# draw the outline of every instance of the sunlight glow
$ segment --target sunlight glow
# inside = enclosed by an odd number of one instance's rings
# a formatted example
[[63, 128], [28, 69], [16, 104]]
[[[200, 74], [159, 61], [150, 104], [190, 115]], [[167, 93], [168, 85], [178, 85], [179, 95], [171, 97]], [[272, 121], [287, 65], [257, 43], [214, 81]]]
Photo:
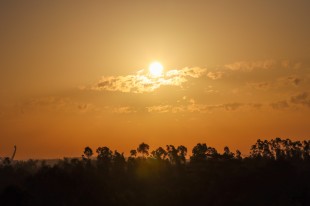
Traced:
[[162, 76], [163, 72], [163, 67], [161, 63], [159, 62], [152, 62], [149, 66], [149, 71], [151, 76], [156, 77]]

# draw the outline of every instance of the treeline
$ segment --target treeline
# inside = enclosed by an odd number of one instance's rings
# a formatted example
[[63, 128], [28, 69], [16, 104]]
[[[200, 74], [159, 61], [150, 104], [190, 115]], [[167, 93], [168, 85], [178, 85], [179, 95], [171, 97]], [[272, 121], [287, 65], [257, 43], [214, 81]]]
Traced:
[[310, 205], [310, 141], [294, 141], [287, 139], [276, 138], [272, 140], [259, 140], [250, 147], [250, 156], [244, 157], [240, 151], [232, 152], [228, 147], [224, 147], [224, 152], [220, 153], [214, 148], [204, 143], [197, 144], [191, 151], [192, 155], [188, 156], [188, 149], [182, 145], [178, 146], [168, 145], [164, 148], [160, 147], [152, 151], [147, 143], [141, 143], [137, 148], [130, 151], [130, 156], [126, 159], [123, 153], [110, 150], [107, 146], [99, 147], [94, 151], [88, 146], [83, 151], [82, 158], [64, 159], [53, 165], [49, 165], [44, 162], [32, 160], [25, 162], [17, 162], [3, 161], [0, 165], [0, 205], [123, 205], [233, 205]]
[[[285, 160], [310, 160], [310, 140], [298, 141], [294, 141], [287, 139], [276, 138], [269, 141], [267, 140], [263, 140], [258, 139], [256, 143], [250, 147], [250, 156], [246, 157], [248, 159]], [[145, 143], [141, 143], [137, 149], [130, 150], [130, 157], [128, 158], [128, 162], [138, 159], [145, 159], [164, 160], [176, 165], [185, 164], [188, 148], [182, 145], [176, 147], [173, 145], [167, 145], [165, 150], [161, 146], [151, 152], [149, 150], [149, 145]], [[215, 148], [208, 146], [204, 143], [198, 143], [192, 150], [192, 156], [190, 156], [190, 163], [201, 162], [208, 160], [242, 160], [242, 153], [238, 150], [234, 153], [230, 151], [229, 147], [224, 147], [224, 151], [221, 155]], [[116, 163], [126, 163], [124, 153], [119, 153], [116, 149], [114, 152], [107, 147], [98, 147], [96, 150], [98, 163], [104, 163], [109, 164], [113, 162]], [[93, 151], [90, 147], [86, 147], [82, 156], [84, 161], [89, 161], [94, 154]]]

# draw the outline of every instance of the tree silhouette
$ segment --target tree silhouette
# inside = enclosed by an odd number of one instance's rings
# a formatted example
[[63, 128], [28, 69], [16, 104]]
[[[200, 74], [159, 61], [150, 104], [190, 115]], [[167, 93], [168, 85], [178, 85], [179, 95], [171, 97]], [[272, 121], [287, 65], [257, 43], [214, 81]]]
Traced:
[[112, 157], [114, 169], [114, 171], [119, 172], [123, 172], [125, 168], [126, 161], [124, 155], [124, 153], [120, 153], [116, 150], [115, 150], [113, 155]]
[[224, 152], [222, 156], [223, 158], [229, 160], [229, 159], [233, 159], [235, 155], [235, 154], [231, 152], [228, 146], [225, 146], [224, 148]]
[[98, 147], [96, 151], [97, 155], [97, 164], [99, 168], [105, 172], [107, 172], [109, 170], [112, 160], [112, 151], [107, 147]]
[[252, 158], [258, 159], [262, 158], [262, 142], [259, 138], [256, 143], [253, 146], [252, 144], [250, 151], [251, 149], [250, 156]]
[[169, 160], [172, 164], [180, 165], [180, 159], [178, 155], [178, 151], [179, 152], [173, 145], [168, 145], [166, 146], [167, 148], [167, 152]]
[[181, 145], [176, 148], [172, 145], [168, 145], [166, 146], [167, 150], [167, 154], [170, 162], [173, 164], [179, 165], [183, 163], [184, 165], [186, 162], [187, 148], [185, 146]]
[[303, 158], [306, 160], [310, 160], [310, 140], [306, 141], [305, 139], [302, 144]]
[[61, 205], [74, 205], [78, 206], [87, 205], [193, 205], [309, 205], [310, 201], [309, 187], [310, 183], [310, 177], [309, 140], [295, 141], [288, 139], [275, 138], [270, 140], [258, 140], [251, 148], [251, 156], [241, 158], [241, 153], [238, 149], [234, 155], [230, 150], [228, 146], [224, 148], [223, 154], [219, 154], [215, 148], [209, 147], [204, 143], [200, 143], [194, 146], [190, 158], [190, 163], [186, 163], [187, 148], [182, 145], [176, 147], [172, 145], [167, 145], [167, 150], [160, 147], [151, 152], [151, 157], [146, 158], [149, 148], [145, 143], [140, 147], [139, 158], [135, 158], [137, 154], [136, 150], [130, 151], [130, 157], [126, 160], [124, 153], [116, 151], [112, 152], [108, 147], [100, 147], [96, 150], [97, 158], [92, 160], [93, 165], [89, 166], [84, 162], [90, 162], [92, 155], [91, 149], [86, 147], [83, 153], [84, 160], [77, 158], [65, 158], [56, 163], [44, 163], [37, 160], [21, 161], [15, 160], [14, 164], [10, 164], [11, 158], [7, 158], [5, 162], [1, 161], [0, 168], [0, 205], [42, 205], [46, 206]]
[[2, 162], [5, 166], [9, 166], [11, 163], [12, 162], [10, 158], [9, 157], [5, 157]]
[[282, 160], [285, 159], [285, 151], [283, 151], [282, 146], [282, 141], [281, 139], [277, 137], [277, 138], [271, 140], [269, 144], [270, 144], [271, 148], [271, 149], [273, 153], [274, 158], [278, 160]]
[[161, 147], [160, 147], [155, 150], [151, 152], [151, 153], [153, 157], [154, 158], [158, 160], [164, 160], [166, 158], [167, 154], [167, 152]]
[[207, 155], [206, 153], [208, 149], [207, 145], [204, 143], [198, 143], [192, 150], [192, 156], [190, 158], [192, 162], [198, 162], [205, 161], [207, 159]]
[[177, 148], [179, 158], [182, 163], [185, 164], [186, 162], [187, 148], [185, 146], [181, 145]]
[[267, 140], [262, 141], [259, 138], [255, 144], [251, 146], [251, 150], [250, 155], [251, 158], [260, 159], [260, 158], [272, 160], [304, 160], [308, 159], [309, 155], [309, 141], [306, 140], [302, 142], [298, 141], [293, 141], [289, 139], [286, 139], [282, 140], [281, 138], [277, 138], [269, 141]]
[[90, 159], [93, 154], [93, 152], [91, 148], [87, 146], [86, 148], [85, 146], [84, 153], [83, 151], [84, 155], [82, 155], [83, 159], [86, 157], [88, 161]]
[[148, 149], [149, 151], [149, 145], [143, 142], [142, 142], [137, 149], [137, 152], [143, 155], [142, 156], [144, 159], [146, 155], [147, 157], [149, 154]]
[[127, 160], [128, 165], [127, 163], [129, 170], [130, 170], [132, 171], [136, 165], [136, 161], [137, 151], [135, 150], [130, 150], [130, 157], [128, 157], [128, 162]]
[[220, 155], [219, 154], [216, 149], [212, 147], [208, 147], [206, 154], [207, 158], [210, 159], [218, 159]]
[[242, 160], [241, 152], [238, 150], [236, 150], [236, 154], [235, 158], [238, 160]]
[[136, 157], [137, 153], [137, 151], [135, 150], [130, 150], [130, 156], [132, 157]]

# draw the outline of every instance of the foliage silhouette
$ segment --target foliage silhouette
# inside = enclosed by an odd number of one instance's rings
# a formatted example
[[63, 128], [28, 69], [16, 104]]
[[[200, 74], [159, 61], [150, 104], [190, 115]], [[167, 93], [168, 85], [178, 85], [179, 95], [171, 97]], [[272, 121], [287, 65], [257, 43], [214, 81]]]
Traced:
[[206, 154], [208, 149], [207, 145], [204, 143], [198, 143], [192, 150], [192, 154], [191, 158], [190, 158], [192, 162], [199, 162], [207, 160], [207, 154]]
[[93, 152], [91, 148], [89, 147], [85, 147], [84, 151], [84, 155], [83, 153], [82, 157], [87, 157], [85, 158], [90, 159], [93, 154]]
[[153, 158], [157, 159], [158, 160], [165, 160], [168, 153], [161, 147], [160, 147], [155, 150], [151, 152]]
[[137, 149], [137, 152], [143, 155], [142, 156], [144, 159], [146, 155], [147, 157], [149, 154], [148, 150], [149, 152], [149, 145], [144, 143], [145, 142], [141, 143]]
[[[130, 156], [126, 159], [123, 153], [111, 150], [105, 146], [96, 148], [97, 158], [92, 158], [93, 154], [90, 146], [84, 149], [83, 158], [64, 159], [55, 164], [33, 160], [25, 161], [16, 161], [8, 163], [1, 161], [0, 166], [0, 205], [47, 205], [72, 205], [76, 206], [83, 205], [170, 205], [256, 205], [310, 205], [310, 140], [294, 141], [287, 139], [276, 138], [271, 140], [258, 140], [250, 149], [250, 156], [243, 158], [239, 149], [234, 155], [227, 146], [222, 153], [204, 143], [199, 143], [192, 149], [192, 153], [189, 157], [190, 162], [186, 162], [187, 148], [181, 145], [177, 147], [173, 145], [167, 145], [166, 149], [160, 147], [149, 153], [150, 146], [145, 143], [140, 144], [137, 150], [130, 150]], [[142, 155], [137, 157], [137, 152]]]

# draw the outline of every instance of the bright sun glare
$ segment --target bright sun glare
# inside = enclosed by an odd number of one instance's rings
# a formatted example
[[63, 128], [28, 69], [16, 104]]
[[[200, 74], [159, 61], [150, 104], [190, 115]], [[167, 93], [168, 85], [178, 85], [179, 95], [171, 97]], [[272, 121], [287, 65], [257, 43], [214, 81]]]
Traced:
[[154, 77], [158, 77], [162, 75], [163, 71], [163, 67], [160, 62], [152, 62], [149, 66], [149, 70], [150, 74]]

